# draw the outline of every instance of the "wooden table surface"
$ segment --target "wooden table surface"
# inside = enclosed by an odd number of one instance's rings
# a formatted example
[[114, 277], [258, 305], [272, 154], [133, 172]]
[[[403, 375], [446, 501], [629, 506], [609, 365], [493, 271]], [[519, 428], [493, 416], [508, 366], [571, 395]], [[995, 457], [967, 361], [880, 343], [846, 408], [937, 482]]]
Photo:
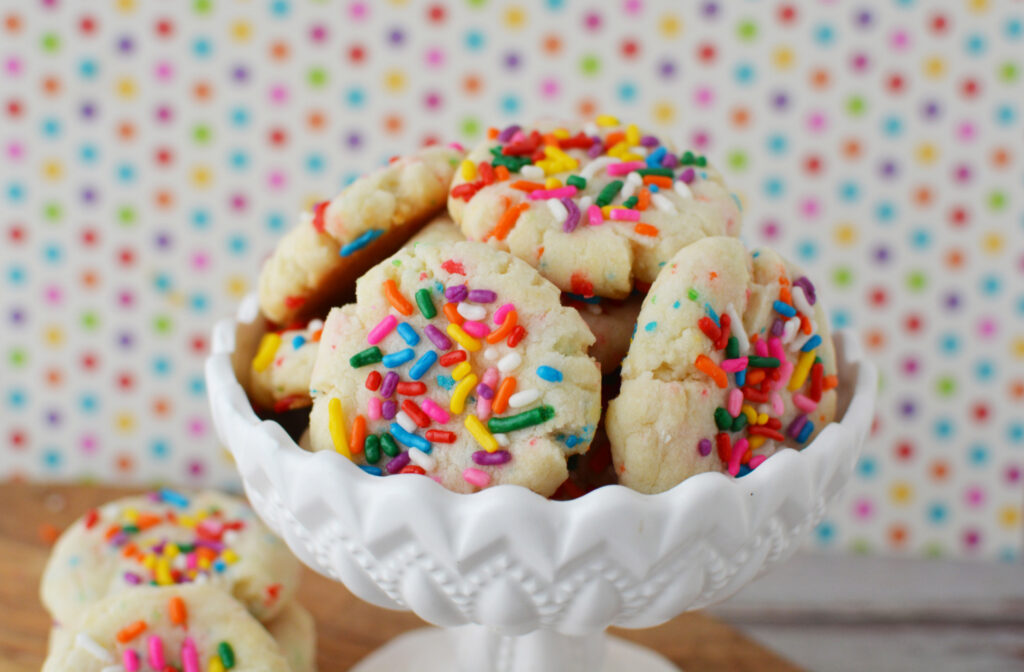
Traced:
[[[88, 509], [132, 492], [102, 487], [0, 484], [0, 672], [36, 672], [41, 667], [50, 622], [38, 599], [38, 582], [48, 554], [49, 539]], [[318, 630], [318, 659], [320, 672], [343, 671], [399, 633], [425, 625], [412, 614], [378, 609], [356, 599], [344, 587], [307, 570], [298, 598], [315, 616]], [[785, 672], [799, 669], [728, 626], [701, 613], [685, 614], [662, 626], [646, 630], [616, 630], [615, 634], [659, 651], [681, 667], [688, 671]]]

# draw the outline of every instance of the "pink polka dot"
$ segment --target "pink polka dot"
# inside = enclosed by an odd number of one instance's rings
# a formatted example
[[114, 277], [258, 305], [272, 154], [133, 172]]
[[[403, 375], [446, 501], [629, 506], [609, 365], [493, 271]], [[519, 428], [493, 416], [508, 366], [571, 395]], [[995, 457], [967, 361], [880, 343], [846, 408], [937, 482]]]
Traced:
[[241, 194], [234, 194], [230, 199], [230, 205], [233, 210], [238, 211], [243, 211], [247, 209], [248, 204], [247, 200], [245, 196]]
[[866, 498], [861, 498], [854, 502], [853, 512], [856, 517], [863, 520], [868, 520], [872, 518], [874, 514], [874, 505], [872, 501]]
[[128, 290], [122, 290], [118, 295], [118, 302], [120, 306], [125, 307], [131, 307], [134, 302], [134, 296], [132, 292]]
[[905, 29], [895, 29], [890, 36], [890, 45], [895, 49], [899, 51], [905, 51], [910, 45], [910, 35]]
[[970, 528], [965, 530], [962, 537], [964, 546], [969, 549], [973, 549], [980, 545], [982, 536], [980, 531]]
[[954, 167], [953, 176], [956, 181], [963, 184], [969, 182], [972, 176], [970, 166], [963, 164], [959, 164]]
[[6, 61], [5, 68], [8, 74], [12, 76], [16, 76], [20, 74], [22, 70], [22, 64], [20, 60], [14, 57], [11, 57]]
[[281, 171], [271, 171], [269, 174], [267, 179], [268, 185], [271, 189], [278, 190], [286, 186], [287, 182], [287, 175]]
[[1020, 481], [1021, 475], [1021, 470], [1019, 466], [1015, 465], [1008, 465], [1004, 470], [1004, 480], [1009, 484], [1015, 484]]
[[964, 497], [966, 504], [971, 507], [978, 507], [984, 504], [985, 500], [985, 491], [979, 486], [971, 486], [966, 491]]
[[200, 460], [190, 460], [187, 465], [187, 472], [189, 477], [193, 479], [197, 479], [202, 477], [205, 471], [205, 464]]
[[691, 141], [694, 148], [703, 152], [710, 146], [711, 140], [710, 134], [704, 130], [696, 130], [692, 135], [692, 139]]
[[624, 11], [628, 14], [640, 14], [643, 10], [643, 4], [642, 0], [626, 0], [623, 4]]
[[206, 424], [204, 420], [200, 418], [191, 418], [187, 424], [187, 430], [190, 435], [194, 437], [201, 437], [205, 435], [206, 431]]
[[282, 104], [288, 101], [289, 97], [289, 91], [286, 85], [280, 84], [276, 84], [271, 87], [269, 95], [271, 101], [276, 104]]
[[558, 81], [553, 78], [547, 78], [542, 81], [541, 86], [541, 95], [546, 98], [553, 98], [558, 96], [560, 92], [560, 86]]
[[990, 338], [996, 335], [998, 328], [996, 321], [992, 318], [982, 318], [978, 324], [978, 333], [981, 338]]
[[24, 147], [19, 142], [13, 141], [8, 144], [7, 151], [8, 157], [13, 160], [20, 160], [24, 155]]
[[316, 25], [310, 28], [310, 39], [315, 42], [323, 42], [327, 37], [328, 32], [326, 27], [322, 25]]
[[205, 270], [208, 268], [210, 261], [209, 256], [204, 252], [197, 252], [192, 254], [190, 261], [191, 268], [198, 270]]
[[98, 441], [94, 435], [88, 434], [80, 436], [79, 445], [81, 451], [88, 454], [94, 454], [98, 446]]
[[807, 128], [815, 133], [819, 133], [827, 130], [828, 123], [826, 114], [821, 111], [815, 111], [808, 114], [806, 121]]
[[763, 237], [767, 240], [774, 240], [780, 235], [780, 228], [778, 222], [774, 220], [768, 220], [762, 224], [761, 231]]
[[445, 59], [445, 53], [440, 47], [431, 47], [426, 51], [424, 59], [428, 66], [433, 67], [439, 67], [444, 65]]
[[355, 20], [361, 20], [366, 19], [369, 15], [369, 6], [367, 3], [359, 2], [352, 2], [349, 6], [349, 15]]
[[172, 64], [165, 61], [160, 61], [155, 67], [154, 72], [157, 79], [161, 81], [168, 81], [172, 79], [174, 75], [174, 69]]
[[44, 294], [46, 302], [52, 305], [59, 305], [62, 301], [63, 297], [63, 293], [60, 287], [54, 285], [50, 285], [44, 290]]
[[800, 208], [800, 212], [805, 218], [814, 219], [818, 217], [821, 213], [821, 208], [820, 203], [815, 197], [808, 197], [801, 201]]
[[699, 107], [708, 107], [713, 105], [715, 96], [714, 91], [711, 87], [701, 86], [696, 89], [694, 96], [694, 100]]
[[913, 357], [908, 357], [903, 360], [902, 366], [903, 372], [908, 375], [913, 375], [917, 373], [919, 368], [919, 363], [917, 359]]
[[976, 128], [974, 124], [969, 121], [962, 121], [957, 127], [957, 136], [960, 141], [965, 142], [970, 142], [974, 140], [976, 136]]
[[429, 91], [424, 96], [424, 105], [427, 109], [434, 110], [439, 109], [442, 105], [443, 98], [441, 93], [437, 91]]

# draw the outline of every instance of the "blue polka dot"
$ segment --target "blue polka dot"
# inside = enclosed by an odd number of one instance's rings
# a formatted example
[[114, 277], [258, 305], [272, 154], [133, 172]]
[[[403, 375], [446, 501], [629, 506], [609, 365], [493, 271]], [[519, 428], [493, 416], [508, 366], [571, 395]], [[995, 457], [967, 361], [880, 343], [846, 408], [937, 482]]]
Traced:
[[267, 214], [266, 222], [266, 226], [268, 230], [274, 233], [283, 231], [286, 225], [286, 219], [284, 215], [278, 212], [271, 212]]
[[846, 203], [856, 203], [861, 198], [861, 189], [858, 183], [854, 181], [845, 181], [839, 184], [838, 192], [839, 198]]
[[44, 260], [51, 264], [56, 264], [61, 262], [64, 256], [63, 249], [58, 243], [49, 243], [44, 247], [43, 254]]
[[781, 178], [776, 176], [765, 178], [763, 185], [763, 190], [767, 198], [772, 199], [776, 199], [782, 197], [786, 192], [785, 181]]
[[1009, 441], [1016, 444], [1021, 443], [1024, 439], [1024, 423], [1017, 421], [1009, 423], [1007, 427], [1007, 437]]
[[229, 163], [234, 170], [238, 172], [243, 172], [249, 167], [249, 156], [243, 149], [234, 149], [229, 155]]
[[753, 64], [743, 62], [738, 64], [737, 64], [734, 70], [734, 78], [737, 83], [741, 85], [746, 85], [754, 83], [756, 80], [756, 70]]
[[987, 275], [982, 277], [980, 283], [980, 289], [983, 294], [989, 296], [995, 296], [1001, 293], [1002, 287], [1002, 281], [1000, 276], [992, 274]]
[[156, 355], [151, 362], [151, 369], [154, 375], [161, 377], [165, 377], [171, 373], [173, 369], [173, 365], [171, 360], [169, 357], [162, 355]]
[[565, 0], [546, 0], [545, 4], [546, 4], [549, 10], [556, 11], [563, 9], [565, 5]]
[[247, 126], [250, 120], [250, 115], [248, 110], [243, 107], [235, 107], [229, 114], [229, 119], [232, 125], [240, 128]]
[[12, 408], [17, 409], [22, 408], [27, 404], [28, 398], [28, 394], [24, 389], [18, 388], [13, 388], [8, 391], [7, 396], [7, 404]]
[[55, 138], [59, 136], [61, 132], [61, 125], [59, 120], [54, 118], [45, 118], [41, 124], [41, 131], [44, 136], [52, 138]]
[[910, 243], [913, 248], [920, 250], [928, 249], [931, 245], [932, 241], [932, 234], [927, 228], [919, 228], [912, 231], [909, 236]]
[[984, 382], [990, 381], [994, 376], [996, 372], [995, 364], [991, 360], [983, 359], [976, 362], [974, 366], [974, 372], [975, 376], [979, 381]]
[[173, 286], [173, 280], [169, 273], [163, 272], [159, 272], [154, 276], [153, 281], [154, 288], [159, 292], [164, 293], [171, 290]]
[[788, 150], [788, 140], [786, 136], [782, 134], [771, 134], [767, 140], [767, 148], [769, 152], [774, 155], [784, 155]]
[[815, 529], [815, 537], [819, 545], [824, 546], [828, 546], [832, 544], [835, 538], [835, 526], [829, 521], [822, 521]]
[[1018, 550], [1012, 547], [1007, 546], [1000, 549], [998, 553], [998, 558], [1000, 562], [1014, 564], [1018, 562], [1019, 554]]
[[89, 80], [95, 77], [99, 70], [99, 67], [96, 61], [90, 58], [84, 58], [79, 62], [78, 67], [79, 76], [83, 79]]
[[836, 37], [836, 32], [833, 26], [826, 24], [821, 24], [814, 28], [814, 38], [817, 43], [823, 46], [828, 46], [832, 44]]
[[194, 312], [201, 313], [205, 312], [208, 307], [209, 303], [208, 297], [202, 293], [194, 293], [189, 299], [189, 305]]
[[79, 157], [81, 162], [88, 164], [95, 162], [99, 156], [99, 149], [94, 145], [86, 143], [79, 148]]
[[21, 183], [13, 182], [8, 184], [6, 190], [7, 200], [13, 203], [18, 203], [24, 200], [25, 196], [25, 188]]
[[882, 201], [875, 206], [875, 218], [880, 223], [886, 224], [895, 219], [898, 211], [896, 206], [894, 203], [887, 201]]
[[859, 460], [856, 467], [856, 471], [861, 478], [868, 479], [874, 478], [878, 472], [878, 465], [875, 457], [864, 455]]
[[964, 51], [973, 56], [983, 55], [987, 50], [987, 44], [984, 36], [977, 33], [972, 33], [965, 38], [964, 43]]
[[63, 458], [61, 451], [55, 447], [46, 447], [43, 451], [41, 456], [44, 468], [51, 470], [56, 470], [60, 468]]
[[81, 394], [78, 399], [78, 405], [82, 413], [89, 415], [94, 414], [100, 407], [99, 397], [93, 393], [86, 392]]
[[170, 453], [170, 444], [166, 439], [160, 438], [154, 438], [150, 441], [149, 448], [149, 452], [154, 458], [161, 459], [165, 459]]
[[951, 437], [955, 434], [956, 428], [955, 424], [951, 418], [937, 418], [933, 424], [933, 432], [938, 439], [946, 439]]
[[944, 354], [951, 355], [955, 354], [960, 350], [961, 342], [960, 337], [954, 333], [947, 333], [940, 336], [939, 343], [940, 348]]
[[248, 240], [243, 234], [233, 234], [228, 238], [227, 245], [229, 252], [235, 255], [244, 255], [248, 248]]
[[116, 177], [121, 183], [128, 184], [134, 182], [136, 175], [136, 171], [134, 166], [127, 163], [122, 163], [116, 169]]
[[969, 462], [974, 466], [982, 466], [988, 463], [990, 454], [987, 446], [983, 444], [974, 444], [969, 448], [968, 455]]
[[1018, 297], [1017, 302], [1016, 309], [1019, 314], [1024, 315], [1024, 295]]
[[930, 522], [937, 525], [940, 525], [946, 522], [949, 514], [947, 505], [943, 502], [932, 502], [927, 508], [927, 515]]
[[852, 320], [848, 311], [840, 308], [833, 308], [831, 315], [831, 321], [832, 329], [835, 330], [846, 328], [852, 325]]
[[620, 82], [617, 88], [618, 98], [624, 102], [633, 102], [637, 96], [637, 88], [635, 83], [631, 81]]
[[1012, 41], [1019, 39], [1024, 32], [1024, 23], [1020, 18], [1015, 17], [1007, 19], [1003, 29], [1004, 36], [1009, 40]]
[[345, 94], [345, 101], [348, 106], [355, 108], [360, 108], [366, 103], [367, 97], [366, 91], [361, 87], [355, 86], [348, 89]]
[[192, 51], [195, 56], [200, 59], [204, 59], [210, 56], [213, 52], [213, 44], [210, 39], [204, 36], [199, 36], [194, 39], [192, 45]]
[[895, 115], [891, 115], [884, 118], [882, 122], [882, 130], [883, 134], [889, 137], [898, 137], [903, 133], [904, 127], [904, 123], [901, 117]]
[[187, 384], [187, 390], [192, 396], [199, 397], [203, 397], [205, 394], [205, 383], [202, 376], [195, 376], [190, 379]]
[[519, 111], [521, 104], [519, 98], [512, 94], [508, 94], [503, 96], [500, 103], [501, 109], [504, 114], [511, 115], [515, 114]]
[[1015, 107], [1009, 103], [1005, 103], [998, 106], [995, 111], [995, 119], [998, 124], [1006, 126], [1012, 125], [1016, 120], [1017, 115]]
[[191, 224], [195, 229], [204, 230], [210, 227], [211, 217], [208, 211], [201, 209], [192, 210], [190, 217]]
[[276, 17], [282, 18], [289, 15], [291, 8], [289, 0], [271, 0], [269, 7], [269, 11]]
[[306, 171], [312, 174], [319, 174], [323, 172], [325, 167], [325, 160], [322, 154], [316, 153], [312, 153], [306, 157], [305, 163]]
[[10, 285], [21, 285], [27, 280], [27, 272], [24, 267], [17, 265], [11, 265], [7, 271], [7, 280]]
[[486, 44], [486, 38], [483, 32], [476, 29], [470, 29], [465, 35], [464, 39], [467, 50], [476, 51], [483, 49]]
[[798, 257], [804, 261], [813, 261], [818, 255], [818, 246], [815, 240], [807, 239], [798, 243], [796, 248]]

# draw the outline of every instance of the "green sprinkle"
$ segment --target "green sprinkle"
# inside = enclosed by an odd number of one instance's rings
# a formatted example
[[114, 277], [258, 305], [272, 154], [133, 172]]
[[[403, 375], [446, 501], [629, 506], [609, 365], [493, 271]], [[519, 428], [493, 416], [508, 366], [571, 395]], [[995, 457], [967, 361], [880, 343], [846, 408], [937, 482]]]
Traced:
[[134, 525], [126, 525], [122, 527], [122, 531], [126, 534], [136, 534], [139, 532], [139, 528]]
[[191, 552], [196, 549], [194, 544], [186, 543], [180, 543], [177, 544], [180, 552], [187, 553]]
[[638, 197], [632, 196], [622, 203], [625, 208], [633, 208], [637, 205], [638, 201]]
[[699, 298], [699, 294], [696, 289], [692, 287], [688, 289], [687, 295], [691, 301], [697, 301]]
[[774, 357], [768, 357], [750, 356], [748, 360], [748, 367], [767, 368], [777, 368], [781, 365], [779, 359]]
[[541, 424], [555, 416], [555, 409], [549, 405], [544, 405], [512, 416], [500, 417], [492, 417], [488, 422], [488, 429], [493, 433], [505, 433]]
[[685, 166], [694, 165], [696, 158], [692, 151], [686, 150], [680, 157], [680, 164]]
[[731, 336], [728, 340], [726, 350], [726, 357], [729, 359], [735, 359], [739, 357], [739, 349], [738, 340], [735, 336]]
[[380, 440], [378, 436], [374, 434], [370, 434], [366, 436], [364, 447], [365, 458], [368, 463], [373, 464], [378, 462], [380, 458]]
[[667, 168], [644, 168], [636, 171], [640, 176], [648, 176], [648, 175], [669, 177], [670, 178], [674, 178], [674, 170]]
[[707, 160], [705, 156], [701, 155], [696, 157], [695, 161], [695, 165], [699, 167], [707, 167]]
[[430, 292], [425, 288], [420, 288], [415, 294], [415, 300], [423, 316], [428, 319], [434, 318], [437, 314], [436, 309], [431, 299]]
[[740, 431], [747, 426], [748, 422], [748, 418], [744, 413], [740, 413], [736, 418], [732, 420], [731, 429], [732, 432], [736, 432]]
[[581, 191], [585, 189], [587, 185], [587, 180], [581, 176], [575, 175], [570, 175], [566, 180], [566, 184], [569, 186], [574, 186]]
[[390, 457], [396, 457], [401, 452], [393, 437], [387, 432], [383, 432], [380, 436], [380, 441], [383, 452]]
[[354, 355], [350, 358], [350, 365], [354, 368], [360, 368], [360, 367], [381, 362], [383, 358], [380, 348], [376, 346], [372, 346]]
[[731, 428], [734, 420], [725, 407], [717, 407], [714, 413], [714, 419], [718, 429], [724, 431], [729, 431]]
[[598, 207], [603, 207], [608, 205], [619, 192], [623, 186], [623, 182], [620, 180], [613, 180], [602, 189], [595, 202]]
[[235, 665], [235, 657], [233, 649], [229, 643], [225, 641], [223, 641], [218, 644], [218, 654], [225, 669], [232, 669]]

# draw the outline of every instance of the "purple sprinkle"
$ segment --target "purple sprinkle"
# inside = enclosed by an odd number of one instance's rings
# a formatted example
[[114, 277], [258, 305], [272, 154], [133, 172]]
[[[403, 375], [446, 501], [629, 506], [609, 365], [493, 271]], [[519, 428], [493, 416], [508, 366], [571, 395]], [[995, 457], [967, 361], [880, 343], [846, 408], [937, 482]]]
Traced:
[[685, 183], [688, 184], [692, 183], [696, 176], [695, 170], [692, 168], [687, 168], [680, 174], [679, 179]]
[[677, 166], [679, 161], [678, 156], [668, 151], [662, 159], [661, 165], [666, 168], [673, 169]]
[[198, 547], [206, 547], [219, 553], [226, 549], [226, 545], [220, 542], [206, 539], [197, 539], [194, 544]]
[[399, 375], [393, 371], [389, 371], [384, 377], [380, 390], [380, 395], [385, 398], [389, 398], [393, 395], [399, 380]]
[[786, 432], [794, 439], [799, 436], [800, 433], [808, 421], [807, 414], [801, 414], [793, 420]]
[[798, 286], [802, 288], [809, 304], [813, 306], [816, 302], [816, 292], [813, 284], [806, 276], [802, 276], [793, 282], [793, 286]]
[[150, 501], [159, 503], [163, 501], [159, 491], [152, 491], [147, 494], [147, 497]]
[[461, 285], [455, 285], [445, 288], [444, 295], [447, 300], [453, 302], [460, 302], [466, 299], [468, 292], [467, 286], [463, 284]]
[[393, 474], [397, 473], [403, 468], [408, 465], [410, 461], [410, 457], [408, 452], [403, 452], [388, 462], [385, 468], [388, 473]]
[[481, 398], [488, 400], [492, 399], [494, 395], [493, 389], [488, 385], [484, 383], [479, 383], [476, 388], [476, 395]]
[[133, 585], [139, 585], [142, 581], [141, 577], [137, 574], [132, 572], [125, 572], [124, 577], [125, 581]]
[[390, 420], [394, 418], [397, 412], [398, 407], [396, 402], [390, 399], [383, 402], [381, 410], [382, 415], [385, 419]]
[[698, 444], [698, 451], [701, 456], [707, 456], [711, 453], [712, 447], [711, 441], [706, 438], [702, 438]]
[[478, 303], [490, 303], [495, 301], [497, 297], [496, 293], [492, 290], [480, 289], [475, 289], [468, 292], [468, 301]]
[[646, 135], [641, 138], [640, 143], [643, 147], [652, 148], [656, 147], [660, 145], [659, 139], [655, 136], [650, 135]]
[[110, 539], [110, 544], [116, 547], [120, 547], [127, 543], [128, 539], [127, 535], [123, 531], [119, 531], [114, 535]]
[[784, 330], [784, 326], [781, 319], [776, 318], [772, 324], [771, 329], [771, 333], [773, 336], [780, 337], [783, 335]]
[[563, 231], [568, 233], [573, 231], [576, 229], [581, 218], [581, 213], [579, 208], [571, 198], [561, 198], [560, 202], [565, 206], [568, 213], [567, 217], [563, 225]]
[[588, 157], [592, 158], [596, 158], [604, 153], [604, 148], [603, 143], [599, 138], [595, 137], [591, 139], [595, 142], [587, 151]]
[[512, 458], [511, 454], [505, 450], [499, 450], [492, 453], [485, 451], [477, 451], [473, 453], [472, 458], [475, 463], [481, 465], [497, 465], [509, 462]]
[[427, 336], [437, 348], [443, 351], [449, 350], [452, 346], [451, 340], [433, 325], [428, 323], [424, 328], [424, 332]]
[[152, 548], [152, 552], [158, 555], [163, 554], [166, 544], [166, 540], [162, 540], [162, 541], [153, 547]]
[[507, 143], [514, 135], [517, 132], [522, 128], [518, 125], [510, 125], [501, 131], [497, 137], [498, 142], [503, 143]]

